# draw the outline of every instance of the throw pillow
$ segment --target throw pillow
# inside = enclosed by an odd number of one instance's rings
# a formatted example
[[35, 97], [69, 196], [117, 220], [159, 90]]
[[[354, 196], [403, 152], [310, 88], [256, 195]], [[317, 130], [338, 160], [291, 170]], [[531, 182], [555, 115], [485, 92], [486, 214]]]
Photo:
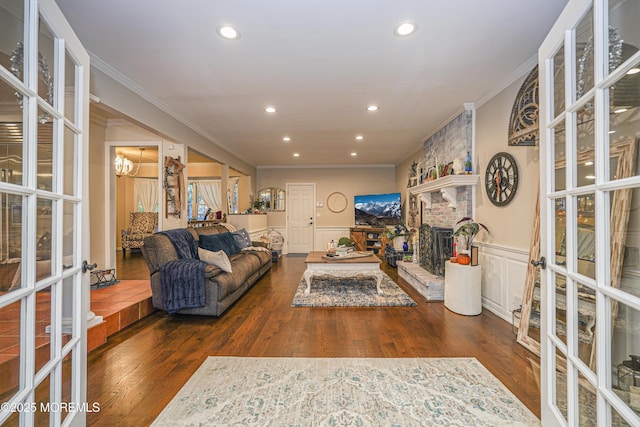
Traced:
[[231, 233], [235, 240], [238, 247], [241, 249], [252, 246], [251, 238], [245, 228], [243, 228], [239, 230]]
[[229, 256], [241, 252], [237, 245], [233, 237], [229, 231], [224, 233], [215, 234], [209, 235], [200, 235], [200, 242], [199, 247], [215, 252], [222, 250]]
[[222, 250], [215, 252], [201, 248], [198, 248], [198, 254], [200, 259], [208, 264], [211, 264], [217, 267], [226, 272], [232, 273], [231, 263], [226, 253]]

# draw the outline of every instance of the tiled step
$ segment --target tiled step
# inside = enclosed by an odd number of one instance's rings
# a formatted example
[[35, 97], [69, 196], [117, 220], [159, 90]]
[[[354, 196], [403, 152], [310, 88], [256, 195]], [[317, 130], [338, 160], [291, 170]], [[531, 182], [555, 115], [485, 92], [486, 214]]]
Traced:
[[[149, 280], [126, 280], [108, 287], [92, 290], [90, 295], [91, 301], [90, 306], [95, 315], [103, 317], [103, 322], [92, 327], [88, 331], [88, 340], [87, 344], [89, 352], [106, 343], [108, 337], [129, 326], [155, 311], [151, 302], [151, 290]], [[19, 304], [15, 303], [15, 311], [12, 306], [2, 311], [0, 318], [0, 394], [4, 394], [16, 387], [19, 383], [20, 362], [19, 355], [20, 326], [19, 321], [20, 317]], [[49, 335], [44, 331], [49, 322], [49, 293], [39, 291], [36, 324], [36, 366], [39, 370], [50, 357]]]

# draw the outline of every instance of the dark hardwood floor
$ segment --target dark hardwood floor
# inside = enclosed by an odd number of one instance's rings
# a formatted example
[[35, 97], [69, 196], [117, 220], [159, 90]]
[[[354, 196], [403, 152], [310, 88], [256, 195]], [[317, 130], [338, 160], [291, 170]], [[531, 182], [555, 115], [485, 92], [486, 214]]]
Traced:
[[124, 256], [121, 252], [117, 252], [115, 256], [116, 264], [116, 275], [119, 280], [149, 279], [149, 270], [142, 254], [140, 250], [127, 250]]
[[[158, 312], [111, 337], [106, 345], [90, 353], [88, 357], [88, 401], [100, 403], [100, 412], [87, 414], [89, 426], [148, 426], [208, 356], [299, 357], [475, 357], [513, 392], [535, 415], [540, 416], [539, 389], [529, 359], [539, 359], [516, 343], [511, 325], [486, 310], [479, 316], [468, 317], [455, 314], [446, 309], [442, 302], [429, 302], [398, 277], [396, 269], [383, 265], [386, 272], [418, 303], [417, 307], [362, 308], [291, 308], [291, 302], [305, 267], [303, 257], [289, 257], [285, 256], [233, 306], [219, 318], [178, 315], [171, 316]], [[118, 275], [124, 279], [147, 266], [139, 263], [142, 256], [127, 253]]]

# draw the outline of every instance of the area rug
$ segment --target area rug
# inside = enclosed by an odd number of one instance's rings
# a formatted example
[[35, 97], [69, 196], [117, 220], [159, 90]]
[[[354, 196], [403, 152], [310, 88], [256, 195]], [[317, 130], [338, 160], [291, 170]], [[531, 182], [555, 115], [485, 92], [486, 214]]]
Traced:
[[310, 294], [305, 294], [306, 284], [304, 278], [301, 279], [292, 303], [292, 307], [332, 307], [347, 306], [351, 307], [358, 306], [370, 307], [381, 306], [415, 306], [416, 302], [399, 287], [387, 274], [383, 272], [383, 278], [381, 284], [382, 295], [378, 295], [376, 289], [376, 283], [374, 278], [334, 278], [330, 276], [320, 276], [312, 278]]
[[153, 426], [360, 426], [539, 426], [540, 422], [505, 386], [474, 358], [403, 358], [399, 359], [335, 358], [259, 358], [209, 357], [155, 420]]

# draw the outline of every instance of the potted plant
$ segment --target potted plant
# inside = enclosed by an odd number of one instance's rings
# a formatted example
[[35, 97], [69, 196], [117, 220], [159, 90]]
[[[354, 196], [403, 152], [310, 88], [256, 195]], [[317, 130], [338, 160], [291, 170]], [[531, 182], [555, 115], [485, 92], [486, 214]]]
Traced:
[[354, 246], [353, 242], [347, 237], [342, 237], [338, 240], [338, 244], [339, 246], [352, 247]]
[[389, 241], [393, 242], [394, 249], [399, 251], [404, 250], [404, 251], [408, 250], [408, 241], [410, 241], [410, 237], [416, 230], [409, 229], [406, 225], [402, 224], [398, 224], [391, 228], [387, 228], [386, 235]]
[[[457, 260], [462, 264], [469, 264], [469, 254], [473, 241], [479, 232], [483, 229], [488, 232], [490, 231], [483, 224], [476, 222], [471, 217], [464, 217], [455, 224], [460, 226], [458, 226], [453, 235], [458, 239], [458, 247], [465, 248], [459, 251], [462, 256]], [[460, 258], [462, 258], [462, 262], [460, 262]]]

